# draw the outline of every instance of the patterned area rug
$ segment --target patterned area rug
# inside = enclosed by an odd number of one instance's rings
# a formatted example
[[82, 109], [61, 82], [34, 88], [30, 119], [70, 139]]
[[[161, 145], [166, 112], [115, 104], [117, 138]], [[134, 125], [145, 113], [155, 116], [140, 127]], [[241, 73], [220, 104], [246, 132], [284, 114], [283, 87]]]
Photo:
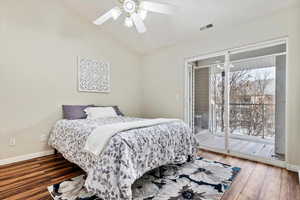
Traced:
[[[220, 200], [226, 190], [228, 190], [234, 179], [241, 169], [237, 167], [233, 167], [219, 162], [207, 160], [202, 158], [197, 158], [196, 160], [183, 164], [163, 166], [158, 169], [152, 170], [136, 181], [132, 187], [134, 200], [182, 200], [186, 199], [199, 200]], [[94, 195], [89, 193], [84, 189], [85, 175], [82, 175], [49, 187], [47, 188], [54, 200], [101, 200]]]

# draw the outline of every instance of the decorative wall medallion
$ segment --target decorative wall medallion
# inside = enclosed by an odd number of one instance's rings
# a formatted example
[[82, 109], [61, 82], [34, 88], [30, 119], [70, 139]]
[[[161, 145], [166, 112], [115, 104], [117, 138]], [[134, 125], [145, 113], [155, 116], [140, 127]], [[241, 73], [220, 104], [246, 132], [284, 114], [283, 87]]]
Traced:
[[79, 91], [88, 92], [102, 92], [106, 93], [110, 92], [110, 64], [106, 62], [98, 62], [100, 61], [84, 58], [78, 58], [78, 83]]

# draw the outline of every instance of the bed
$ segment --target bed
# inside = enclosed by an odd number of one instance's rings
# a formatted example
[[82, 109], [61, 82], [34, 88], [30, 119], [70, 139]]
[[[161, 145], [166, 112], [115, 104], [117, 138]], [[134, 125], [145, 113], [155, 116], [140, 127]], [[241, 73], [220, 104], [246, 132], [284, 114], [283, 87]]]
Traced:
[[102, 199], [117, 200], [132, 200], [131, 185], [144, 174], [151, 170], [167, 164], [183, 163], [188, 159], [193, 159], [196, 154], [196, 140], [191, 130], [183, 121], [179, 120], [167, 122], [145, 127], [135, 128], [120, 132], [112, 136], [98, 155], [85, 150], [85, 146], [90, 136], [94, 133], [96, 129], [103, 126], [147, 120], [146, 119], [118, 116], [116, 117], [110, 117], [94, 119], [60, 120], [56, 122], [51, 131], [49, 140], [49, 144], [63, 155], [66, 159], [82, 168], [87, 174], [87, 179], [85, 185], [88, 191], [92, 192]]

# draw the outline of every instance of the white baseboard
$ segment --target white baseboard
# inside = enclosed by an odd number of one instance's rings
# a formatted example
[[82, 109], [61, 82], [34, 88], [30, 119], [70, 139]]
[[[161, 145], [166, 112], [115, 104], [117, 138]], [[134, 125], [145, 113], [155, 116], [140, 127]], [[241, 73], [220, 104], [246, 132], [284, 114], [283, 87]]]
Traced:
[[287, 169], [294, 172], [299, 172], [300, 170], [300, 166], [296, 165], [288, 164], [287, 162], [286, 167]]
[[54, 154], [54, 150], [50, 150], [48, 151], [38, 152], [36, 153], [24, 155], [19, 156], [5, 159], [0, 160], [0, 166], [3, 165], [9, 164], [21, 161], [23, 161], [35, 158], [49, 155]]
[[291, 171], [296, 172], [298, 173], [299, 183], [300, 185], [300, 166], [289, 164], [287, 164], [286, 167], [286, 169]]

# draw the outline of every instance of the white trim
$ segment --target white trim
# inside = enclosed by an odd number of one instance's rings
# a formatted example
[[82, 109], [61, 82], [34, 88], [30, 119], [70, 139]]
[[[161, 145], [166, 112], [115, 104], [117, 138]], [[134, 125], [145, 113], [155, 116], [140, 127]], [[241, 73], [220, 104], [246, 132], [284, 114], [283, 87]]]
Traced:
[[299, 183], [300, 185], [300, 166], [296, 165], [288, 164], [287, 162], [286, 167], [286, 169], [290, 171], [297, 172], [298, 173]]
[[[188, 77], [190, 77], [185, 79], [185, 90], [184, 109], [184, 113], [185, 113], [184, 117], [184, 121], [191, 126], [193, 122], [192, 123], [193, 113], [194, 112], [190, 112], [191, 109], [193, 111], [193, 97], [191, 96], [193, 92], [192, 92], [194, 85], [194, 67], [193, 65], [189, 63], [185, 63], [185, 76]], [[189, 112], [186, 112], [187, 111]]]
[[195, 120], [194, 122], [195, 114], [195, 73], [194, 66], [192, 66], [192, 71], [191, 69], [192, 77], [192, 82], [191, 80], [192, 89], [191, 93], [192, 95], [191, 99], [192, 109], [191, 117], [192, 121], [192, 129], [194, 134], [195, 129], [194, 124], [195, 126]]
[[230, 58], [230, 54], [228, 51], [225, 55], [225, 59], [224, 70], [225, 74], [224, 89], [225, 87], [224, 96], [224, 120], [225, 130], [224, 128], [225, 136], [225, 149], [228, 153], [229, 151], [229, 143], [230, 125], [230, 109], [229, 105], [230, 101], [230, 82], [229, 78], [230, 70], [230, 63], [231, 65]]
[[288, 101], [287, 97], [289, 96], [289, 89], [288, 91], [289, 86], [288, 82], [289, 66], [289, 39], [287, 38], [285, 38], [286, 42], [286, 69], [285, 86], [285, 119], [285, 152], [285, 160], [287, 160], [289, 159], [289, 155], [287, 154], [288, 150], [288, 146], [289, 134], [287, 134], [288, 132], [288, 120], [289, 122], [288, 115]]
[[[189, 110], [189, 101], [187, 99], [189, 96], [189, 78], [185, 78], [184, 81], [185, 90], [184, 91], [184, 121], [188, 124], [190, 123], [189, 116], [189, 112], [186, 111]], [[184, 71], [185, 77], [189, 77], [189, 69], [190, 65], [188, 63], [184, 63], [185, 67], [184, 66]]]
[[287, 162], [286, 167], [287, 169], [294, 172], [300, 172], [300, 166], [291, 164], [288, 164]]
[[[235, 60], [231, 62], [235, 64], [237, 63], [249, 61], [253, 61], [254, 60], [266, 58], [279, 56], [282, 55], [287, 55], [287, 53], [285, 52], [281, 53], [275, 53], [262, 56], [252, 57], [254, 58], [248, 58], [236, 60]], [[211, 64], [205, 65], [195, 66], [194, 69], [198, 69], [207, 68], [211, 67], [211, 66], [219, 64], [220, 65], [225, 64], [225, 62], [221, 62], [216, 64]]]
[[19, 156], [5, 159], [0, 160], [0, 166], [9, 164], [22, 161], [29, 160], [31, 159], [40, 157], [49, 155], [54, 154], [54, 150], [50, 150], [48, 151], [38, 152], [36, 153], [24, 155]]
[[262, 42], [249, 44], [244, 46], [239, 47], [231, 49], [230, 52], [231, 53], [233, 54], [240, 53], [247, 51], [251, 51], [259, 49], [264, 48], [270, 47], [278, 45], [285, 44], [287, 40], [287, 37], [282, 37], [284, 38], [279, 38]]

